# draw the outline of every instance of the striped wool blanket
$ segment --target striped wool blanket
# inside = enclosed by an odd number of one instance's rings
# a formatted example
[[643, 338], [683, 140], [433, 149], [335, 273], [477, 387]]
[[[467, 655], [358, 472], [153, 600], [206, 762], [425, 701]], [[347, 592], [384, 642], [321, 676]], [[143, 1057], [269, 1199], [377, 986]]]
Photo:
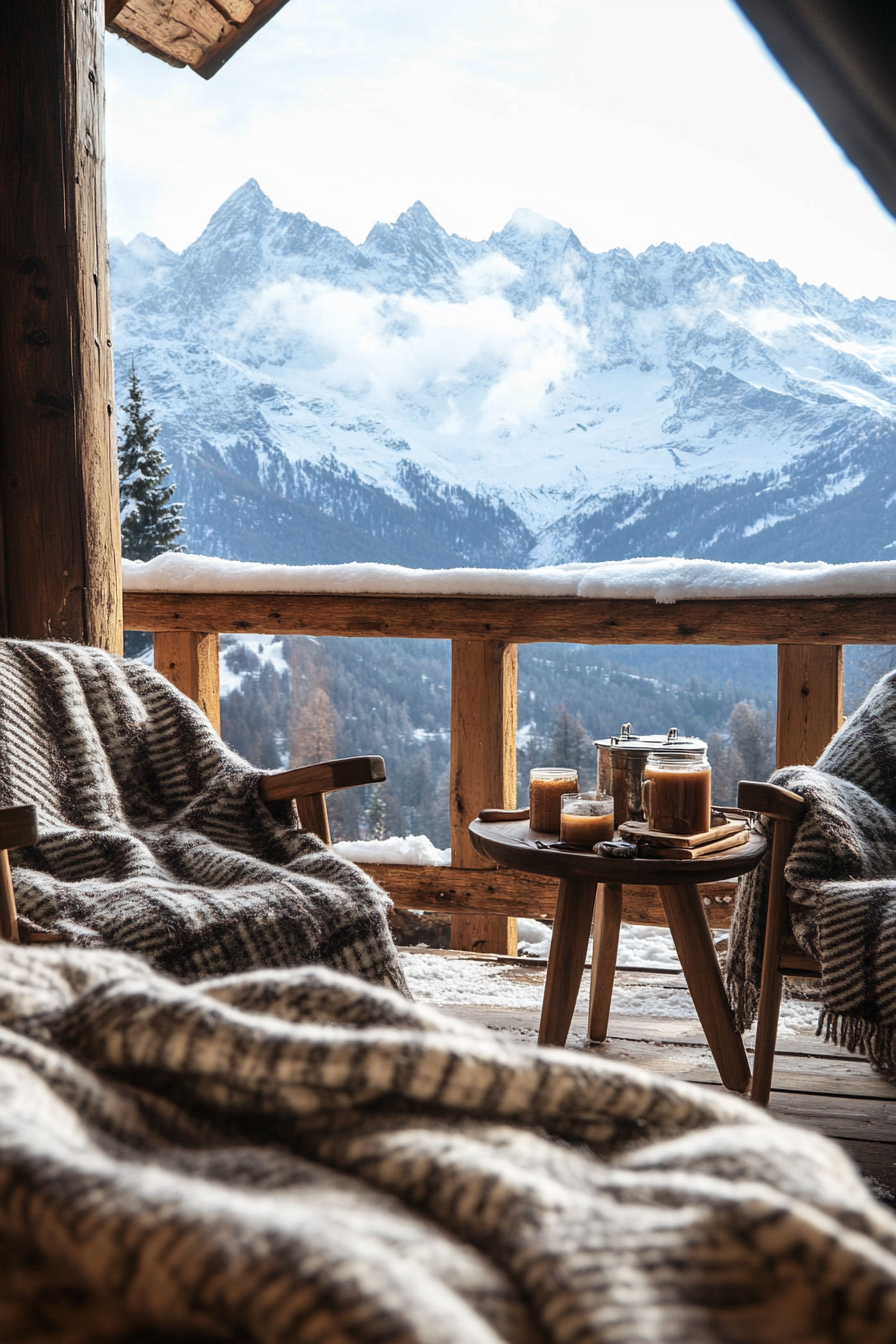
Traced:
[[226, 748], [199, 709], [151, 668], [78, 645], [0, 641], [0, 806], [35, 803], [39, 813], [40, 843], [10, 854], [21, 924], [56, 931], [72, 943], [137, 952], [166, 973], [185, 979], [250, 969], [319, 962], [403, 989], [403, 976], [387, 922], [388, 898], [358, 867], [336, 856], [313, 835], [299, 830], [291, 803], [264, 805], [257, 792], [261, 773]]
[[[846, 721], [814, 767], [791, 767], [775, 772], [771, 781], [803, 796], [809, 808], [798, 830], [785, 871], [793, 932], [802, 948], [819, 961], [822, 969], [820, 1031], [846, 1047], [866, 1053], [873, 1065], [886, 1072], [896, 1071], [896, 672], [878, 682], [856, 712]], [[755, 872], [740, 880], [729, 942], [727, 972], [729, 991], [739, 1030], [747, 1030], [755, 1018], [758, 1003], [768, 895], [770, 859], [768, 855]]]
[[162, 1340], [288, 1344], [707, 1344], [711, 1341], [890, 1344], [896, 1336], [896, 1217], [876, 1202], [841, 1150], [823, 1137], [780, 1122], [722, 1089], [692, 1086], [579, 1052], [523, 1048], [356, 978], [319, 967], [249, 973], [185, 985], [161, 976], [144, 962], [116, 951], [0, 946], [0, 1339], [45, 1344], [136, 1344]]

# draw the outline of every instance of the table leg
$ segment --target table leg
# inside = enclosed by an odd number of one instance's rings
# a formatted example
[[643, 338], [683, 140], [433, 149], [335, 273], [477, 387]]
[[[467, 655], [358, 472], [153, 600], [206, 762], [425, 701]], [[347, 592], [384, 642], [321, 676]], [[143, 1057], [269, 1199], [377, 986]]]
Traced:
[[691, 883], [672, 886], [659, 886], [659, 892], [675, 945], [699, 1019], [724, 1085], [732, 1091], [743, 1093], [749, 1087], [751, 1074], [743, 1041], [735, 1029], [733, 1016], [697, 886]]
[[615, 973], [622, 908], [622, 884], [606, 883], [599, 886], [594, 909], [593, 942], [588, 1033], [590, 1040], [600, 1042], [606, 1040]]
[[595, 902], [596, 882], [588, 879], [561, 879], [559, 886], [539, 1033], [539, 1045], [565, 1046], [584, 969]]

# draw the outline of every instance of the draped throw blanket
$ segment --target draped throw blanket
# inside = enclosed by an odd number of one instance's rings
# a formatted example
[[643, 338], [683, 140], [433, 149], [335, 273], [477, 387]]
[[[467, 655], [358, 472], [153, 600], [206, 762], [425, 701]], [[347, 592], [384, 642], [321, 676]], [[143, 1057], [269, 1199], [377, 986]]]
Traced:
[[34, 803], [39, 811], [40, 843], [11, 853], [18, 908], [24, 920], [85, 946], [113, 946], [140, 954], [165, 972], [183, 978], [318, 961], [403, 990], [405, 983], [387, 923], [388, 898], [363, 872], [297, 826], [291, 803], [266, 805], [257, 793], [261, 773], [226, 748], [200, 710], [151, 668], [76, 645], [0, 641], [0, 806]]
[[[804, 797], [808, 810], [798, 830], [785, 871], [793, 932], [801, 947], [820, 962], [822, 1006], [819, 1030], [842, 1045], [865, 1052], [874, 1065], [887, 1073], [896, 1070], [896, 675], [884, 677], [836, 735], [814, 767], [790, 767], [776, 772], [771, 781]], [[727, 972], [729, 991], [739, 1031], [747, 1030], [755, 1018], [759, 994], [769, 886], [770, 859], [767, 855], [757, 870], [740, 880], [729, 942]]]
[[163, 978], [140, 960], [101, 950], [3, 946], [0, 955], [0, 1339], [45, 1344], [139, 1344], [158, 1339], [325, 1344], [699, 1344], [711, 1341], [888, 1344], [896, 1337], [896, 1218], [873, 1198], [842, 1151], [820, 1135], [789, 1126], [717, 1088], [696, 1087], [578, 1052], [525, 1049], [357, 979], [320, 967], [250, 973], [187, 985]]

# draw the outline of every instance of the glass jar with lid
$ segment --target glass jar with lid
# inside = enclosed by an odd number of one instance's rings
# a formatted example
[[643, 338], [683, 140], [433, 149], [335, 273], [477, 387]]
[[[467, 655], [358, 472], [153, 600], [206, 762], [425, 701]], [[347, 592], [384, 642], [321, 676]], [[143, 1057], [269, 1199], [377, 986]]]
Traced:
[[691, 748], [648, 753], [645, 766], [642, 795], [644, 811], [650, 830], [668, 834], [697, 835], [709, 831], [711, 819], [711, 769], [705, 748]]

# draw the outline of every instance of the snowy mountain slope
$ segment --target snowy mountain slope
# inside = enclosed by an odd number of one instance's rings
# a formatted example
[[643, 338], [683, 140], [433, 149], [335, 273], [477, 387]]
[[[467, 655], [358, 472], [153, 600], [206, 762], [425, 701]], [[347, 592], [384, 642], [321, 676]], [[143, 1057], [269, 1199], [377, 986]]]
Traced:
[[252, 180], [226, 200], [200, 238], [178, 256], [147, 237], [112, 245], [117, 370], [123, 380], [133, 358], [160, 421], [185, 504], [190, 548], [234, 557], [292, 561], [370, 559], [429, 565], [460, 563], [520, 565], [631, 554], [705, 554], [723, 558], [891, 558], [896, 529], [891, 497], [896, 498], [896, 302], [846, 299], [832, 289], [801, 286], [790, 272], [716, 244], [689, 253], [665, 243], [634, 257], [623, 249], [592, 255], [572, 231], [523, 209], [483, 243], [447, 234], [419, 201], [392, 225], [377, 224], [361, 247], [302, 216], [279, 211]]

